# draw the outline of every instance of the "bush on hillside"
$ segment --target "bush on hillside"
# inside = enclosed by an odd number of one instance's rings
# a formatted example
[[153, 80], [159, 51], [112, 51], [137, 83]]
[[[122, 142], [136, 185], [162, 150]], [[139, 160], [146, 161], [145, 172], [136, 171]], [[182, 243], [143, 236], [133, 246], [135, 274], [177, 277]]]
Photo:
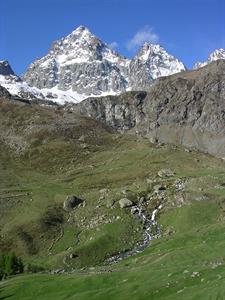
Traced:
[[15, 275], [21, 273], [23, 273], [24, 269], [24, 266], [22, 261], [20, 257], [19, 259], [14, 253], [9, 253], [11, 254], [0, 254], [0, 279], [6, 278], [8, 276]]

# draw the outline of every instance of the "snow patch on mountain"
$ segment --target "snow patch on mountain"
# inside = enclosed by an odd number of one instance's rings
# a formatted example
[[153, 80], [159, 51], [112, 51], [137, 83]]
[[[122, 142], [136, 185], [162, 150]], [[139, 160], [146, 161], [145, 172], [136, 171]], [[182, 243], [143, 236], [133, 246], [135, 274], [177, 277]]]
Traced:
[[75, 92], [71, 90], [69, 90], [65, 92], [60, 90], [56, 87], [49, 89], [37, 89], [39, 88], [29, 86], [27, 83], [21, 80], [16, 76], [8, 76], [0, 75], [0, 86], [2, 86], [8, 90], [11, 95], [29, 99], [42, 99], [54, 101], [60, 104], [65, 104], [63, 103], [70, 102], [77, 103], [85, 99], [87, 97], [84, 95], [82, 95]]

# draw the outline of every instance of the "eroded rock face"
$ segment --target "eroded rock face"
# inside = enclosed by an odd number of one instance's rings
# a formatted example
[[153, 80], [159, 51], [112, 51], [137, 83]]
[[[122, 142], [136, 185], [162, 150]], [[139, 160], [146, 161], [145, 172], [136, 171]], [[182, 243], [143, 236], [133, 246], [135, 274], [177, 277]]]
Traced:
[[104, 123], [110, 126], [114, 129], [122, 133], [129, 130], [134, 127], [138, 124], [144, 119], [143, 106], [143, 102], [147, 95], [147, 92], [131, 92], [117, 96], [110, 96], [98, 98], [90, 98], [80, 103], [77, 108], [81, 113]]
[[85, 100], [77, 105], [76, 109], [85, 115], [96, 119], [110, 126], [115, 130], [121, 132], [127, 131], [148, 137], [151, 141], [153, 140], [165, 143], [181, 144], [189, 148], [195, 148], [210, 153], [219, 157], [225, 157], [225, 60], [218, 60], [198, 70], [185, 72], [158, 79], [148, 92], [128, 92], [118, 96], [109, 96], [96, 99], [92, 98]]

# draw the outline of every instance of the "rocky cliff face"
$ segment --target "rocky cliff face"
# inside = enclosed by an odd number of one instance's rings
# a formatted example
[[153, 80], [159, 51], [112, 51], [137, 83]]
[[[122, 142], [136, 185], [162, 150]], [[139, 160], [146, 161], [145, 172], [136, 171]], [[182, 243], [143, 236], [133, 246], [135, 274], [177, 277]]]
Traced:
[[168, 143], [181, 144], [187, 147], [194, 148], [216, 155], [220, 157], [225, 157], [225, 61], [219, 60], [197, 70], [179, 73], [171, 76], [158, 79], [148, 92], [131, 92], [125, 93], [119, 96], [110, 96], [97, 99], [91, 98], [79, 103], [76, 107], [80, 112], [88, 116], [96, 119], [110, 126], [120, 132], [129, 131], [138, 134], [146, 136], [153, 141], [156, 141]]

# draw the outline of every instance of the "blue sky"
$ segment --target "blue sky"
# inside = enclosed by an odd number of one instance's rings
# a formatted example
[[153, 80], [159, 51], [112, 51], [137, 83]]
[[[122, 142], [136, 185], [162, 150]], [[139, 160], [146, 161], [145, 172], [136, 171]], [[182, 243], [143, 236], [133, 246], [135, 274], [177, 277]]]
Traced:
[[15, 72], [20, 75], [32, 61], [45, 55], [54, 40], [64, 37], [81, 24], [86, 26], [95, 34], [105, 42], [113, 45], [117, 51], [126, 56], [132, 57], [139, 46], [145, 39], [159, 43], [168, 51], [184, 62], [186, 66], [190, 68], [196, 60], [205, 60], [210, 52], [218, 48], [225, 48], [225, 0], [0, 0], [1, 17], [0, 22], [0, 60], [5, 59], [9, 60]]

